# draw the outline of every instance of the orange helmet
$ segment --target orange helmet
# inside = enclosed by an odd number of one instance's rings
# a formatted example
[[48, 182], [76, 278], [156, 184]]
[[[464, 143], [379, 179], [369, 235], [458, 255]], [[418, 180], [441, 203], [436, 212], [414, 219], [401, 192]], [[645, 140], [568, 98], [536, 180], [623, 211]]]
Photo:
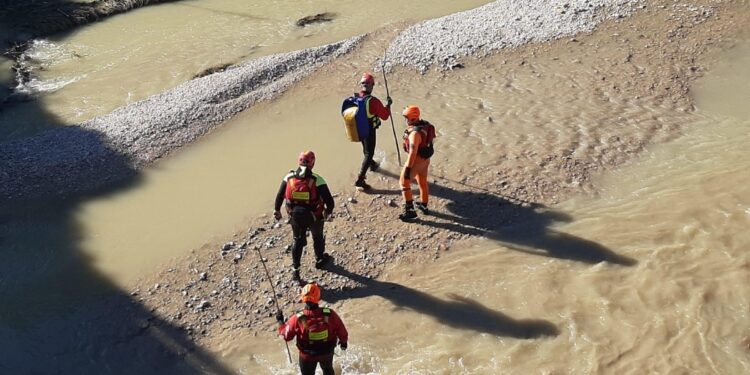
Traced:
[[316, 282], [311, 282], [304, 286], [301, 293], [301, 298], [302, 302], [309, 302], [317, 304], [320, 301], [321, 291]]
[[418, 121], [420, 118], [420, 111], [419, 107], [412, 105], [406, 107], [402, 113], [403, 116], [410, 122]]
[[374, 84], [375, 83], [374, 78], [372, 74], [368, 72], [365, 72], [362, 77], [360, 81], [360, 83]]
[[299, 156], [298, 161], [300, 166], [305, 166], [311, 168], [314, 166], [316, 157], [315, 156], [314, 152], [312, 151], [306, 150], [308, 151], [303, 151]]

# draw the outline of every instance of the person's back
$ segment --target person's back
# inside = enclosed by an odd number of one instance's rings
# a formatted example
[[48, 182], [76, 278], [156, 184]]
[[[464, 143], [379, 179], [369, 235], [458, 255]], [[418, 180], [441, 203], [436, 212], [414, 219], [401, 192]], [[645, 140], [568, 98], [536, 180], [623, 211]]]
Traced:
[[339, 344], [343, 351], [348, 348], [348, 333], [343, 322], [333, 309], [326, 307], [319, 307], [320, 296], [321, 292], [316, 283], [309, 283], [302, 289], [301, 298], [305, 305], [304, 310], [294, 315], [285, 323], [282, 311], [277, 312], [276, 318], [279, 324], [278, 332], [287, 342], [296, 338], [296, 344], [299, 351], [299, 367], [302, 375], [313, 375], [319, 363], [324, 375], [334, 375], [333, 360], [335, 345]]
[[429, 198], [428, 172], [431, 158], [434, 149], [432, 144], [435, 136], [434, 126], [421, 118], [421, 114], [418, 106], [407, 106], [402, 114], [407, 122], [407, 127], [404, 133], [404, 141], [403, 148], [408, 154], [400, 178], [400, 184], [404, 201], [404, 212], [399, 215], [400, 219], [406, 221], [417, 218], [411, 187], [412, 177], [418, 183], [420, 195], [420, 201], [415, 204], [424, 214], [429, 214], [428, 204]]
[[386, 120], [391, 116], [390, 107], [392, 101], [390, 97], [387, 98], [387, 104], [384, 106], [378, 98], [372, 95], [375, 81], [373, 76], [369, 73], [364, 73], [360, 81], [361, 90], [358, 95], [365, 101], [367, 115], [370, 125], [368, 136], [361, 141], [363, 152], [363, 160], [355, 184], [358, 189], [367, 190], [371, 188], [366, 182], [366, 174], [368, 169], [375, 171], [379, 168], [379, 164], [373, 160], [376, 144], [376, 131], [379, 127], [382, 120]]
[[316, 259], [315, 267], [319, 269], [324, 267], [332, 258], [325, 250], [324, 222], [331, 216], [335, 204], [329, 189], [324, 179], [319, 175], [312, 172], [315, 161], [315, 154], [311, 151], [305, 151], [300, 154], [298, 161], [299, 167], [295, 170], [291, 171], [283, 178], [274, 202], [274, 218], [279, 221], [282, 217], [280, 210], [283, 203], [287, 212], [294, 240], [292, 248], [292, 278], [297, 281], [301, 281], [300, 269], [302, 252], [307, 243], [307, 230], [311, 232], [313, 240], [313, 247]]

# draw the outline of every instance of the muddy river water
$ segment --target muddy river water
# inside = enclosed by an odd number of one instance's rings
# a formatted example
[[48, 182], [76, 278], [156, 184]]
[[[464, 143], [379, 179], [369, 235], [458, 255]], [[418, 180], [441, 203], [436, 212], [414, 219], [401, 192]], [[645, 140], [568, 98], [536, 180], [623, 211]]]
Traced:
[[[425, 117], [440, 125], [435, 173], [454, 172], [469, 166], [508, 162], [524, 165], [537, 143], [574, 155], [595, 154], [602, 135], [596, 124], [616, 122], [623, 125], [608, 136], [613, 140], [663, 138], [661, 130], [679, 123], [686, 129], [681, 137], [643, 151], [640, 158], [613, 172], [596, 178], [594, 193], [570, 199], [471, 248], [448, 253], [433, 264], [394, 268], [359, 299], [331, 301], [350, 327], [351, 348], [335, 360], [346, 374], [635, 373], [745, 373], [750, 371], [750, 293], [750, 259], [745, 251], [750, 243], [750, 163], [745, 156], [750, 139], [750, 71], [750, 43], [745, 42], [714, 58], [722, 61], [693, 90], [697, 111], [689, 113], [652, 106], [647, 99], [609, 97], [607, 101], [583, 88], [590, 68], [550, 57], [531, 69], [505, 75], [500, 58], [456, 72], [461, 77], [448, 83], [437, 73], [406, 85], [393, 78], [392, 95], [399, 105], [421, 103]], [[126, 286], [188, 250], [243, 229], [246, 219], [268, 213], [280, 177], [293, 165], [296, 154], [314, 144], [318, 159], [317, 171], [325, 177], [336, 194], [348, 189], [361, 154], [358, 145], [346, 141], [336, 113], [341, 99], [357, 79], [343, 69], [312, 78], [277, 101], [256, 106], [234, 118], [204, 140], [145, 171], [135, 186], [91, 199], [54, 205], [5, 208], [0, 214], [0, 292], [5, 302], [0, 310], [2, 328], [20, 328], [65, 314], [67, 306], [86, 303], [101, 289]], [[55, 79], [76, 79], [44, 97], [42, 106], [57, 119], [52, 126], [76, 122], [175, 85], [210, 65], [323, 43], [354, 35], [357, 10], [332, 1], [344, 21], [330, 30], [317, 26], [302, 30], [278, 28], [320, 8], [307, 1], [294, 16], [282, 5], [260, 10], [223, 8], [225, 2], [191, 2], [147, 8], [128, 15], [143, 14], [142, 26], [170, 28], [148, 18], [165, 6], [181, 7], [180, 17], [219, 17], [225, 22], [210, 22], [232, 30], [250, 22], [247, 32], [266, 27], [266, 34], [248, 46], [241, 38], [205, 42], [235, 54], [219, 57], [217, 50], [205, 49], [205, 58], [188, 58], [157, 44], [145, 61], [161, 58], [193, 61], [189, 67], [174, 68], [173, 60], [159, 64], [130, 63], [132, 46], [105, 52], [119, 58], [91, 64], [111, 70], [172, 68], [142, 74], [161, 79], [132, 82], [133, 70], [109, 75], [62, 58]], [[296, 368], [286, 364], [284, 345], [269, 332], [227, 341], [214, 356], [227, 366], [243, 374], [295, 374]], [[593, 264], [544, 255], [565, 236], [579, 238], [618, 254], [627, 262]], [[119, 17], [48, 43], [96, 50], [89, 38], [120, 35]], [[378, 155], [386, 167], [395, 167], [396, 157], [388, 129], [381, 131]], [[456, 1], [415, 18], [428, 18], [485, 3]], [[148, 45], [149, 33], [171, 34], [145, 28], [133, 45]], [[85, 273], [99, 274], [113, 285], [96, 286]], [[412, 17], [402, 8], [384, 17], [394, 21]], [[184, 39], [206, 40], [198, 24]], [[97, 90], [77, 86], [90, 78]], [[17, 116], [37, 116], [19, 106]]]
[[[745, 104], [750, 98], [750, 76], [745, 68], [750, 61], [750, 43], [745, 43], [724, 54], [722, 64], [696, 85], [694, 92], [698, 110], [688, 116], [672, 114], [690, 123], [685, 134], [675, 141], [649, 149], [642, 158], [624, 168], [596, 179], [596, 195], [571, 199], [549, 209], [561, 221], [543, 230], [535, 219], [506, 230], [509, 235], [449, 254], [431, 265], [394, 267], [383, 281], [371, 282], [361, 298], [332, 302], [350, 326], [351, 348], [337, 357], [337, 367], [350, 374], [647, 373], [701, 373], [734, 374], [750, 372], [750, 326], [748, 322], [750, 262], [747, 251], [750, 241], [750, 164], [745, 156], [750, 137], [750, 115]], [[247, 337], [224, 345], [223, 359], [244, 374], [266, 373], [293, 374], [296, 368], [286, 364], [283, 344], [267, 345], [274, 335], [269, 331], [265, 336]], [[560, 234], [583, 238], [633, 261], [622, 265], [602, 262], [596, 265], [544, 256], [546, 245], [562, 246]], [[555, 112], [559, 118], [602, 116], [593, 112], [579, 113], [583, 106], [569, 113], [558, 113], [559, 108], [538, 110]], [[622, 110], [636, 115], [640, 112], [659, 113], [655, 110], [626, 106]], [[538, 239], [534, 241], [514, 241], [513, 231]], [[502, 98], [503, 108], [512, 113], [513, 104]], [[534, 132], [527, 137], [545, 138], [544, 132]], [[446, 100], [442, 109], [453, 109]], [[549, 131], [564, 132], [562, 127]]]

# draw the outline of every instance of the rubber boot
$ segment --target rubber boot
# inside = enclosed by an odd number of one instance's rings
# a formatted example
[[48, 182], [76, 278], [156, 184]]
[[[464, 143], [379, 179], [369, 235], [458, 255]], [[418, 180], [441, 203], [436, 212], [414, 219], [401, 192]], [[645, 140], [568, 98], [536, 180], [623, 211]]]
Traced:
[[413, 202], [410, 201], [405, 203], [404, 207], [404, 211], [403, 213], [399, 215], [399, 219], [403, 221], [409, 221], [413, 219], [417, 218], [417, 214], [414, 208]]
[[327, 253], [323, 253], [322, 257], [316, 260], [315, 267], [317, 269], [324, 269], [327, 264], [331, 261], [332, 257]]
[[365, 178], [364, 176], [360, 176], [355, 183], [354, 186], [361, 190], [366, 191], [371, 189], [371, 187], [370, 185], [366, 183]]

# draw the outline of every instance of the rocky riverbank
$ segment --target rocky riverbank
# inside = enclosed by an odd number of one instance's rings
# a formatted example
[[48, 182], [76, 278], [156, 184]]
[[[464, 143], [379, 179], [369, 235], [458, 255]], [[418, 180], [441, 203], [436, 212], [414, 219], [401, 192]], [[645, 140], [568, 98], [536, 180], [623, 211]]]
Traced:
[[[55, 129], [27, 139], [0, 144], [0, 198], [14, 200], [74, 194], [103, 189], [132, 177], [136, 171], [169, 153], [198, 139], [233, 115], [260, 101], [273, 99], [314, 71], [356, 48], [363, 41], [361, 36], [325, 46], [255, 59], [210, 75], [190, 81], [173, 89], [121, 108], [109, 114], [78, 125]], [[415, 66], [423, 73], [433, 65], [448, 68], [455, 67], [459, 59], [469, 56], [481, 56], [526, 43], [556, 39], [576, 33], [589, 31], [603, 20], [623, 18], [640, 6], [637, 2], [605, 0], [576, 0], [559, 7], [543, 1], [520, 5], [513, 2], [501, 0], [473, 10], [414, 25], [399, 35], [389, 47], [389, 66]]]
[[[636, 137], [601, 146], [600, 152], [585, 160], [551, 154], [542, 143], [529, 153], [538, 154], [536, 164], [516, 168], [476, 167], [459, 174], [447, 174], [435, 178], [431, 204], [434, 214], [421, 216], [420, 220], [407, 224], [395, 220], [400, 202], [396, 196], [385, 193], [366, 194], [347, 190], [336, 195], [338, 206], [332, 222], [327, 224], [328, 249], [336, 258], [335, 265], [324, 271], [313, 269], [311, 253], [303, 256], [303, 279], [314, 280], [338, 296], [356, 296], [361, 287], [382, 276], [393, 263], [414, 264], [433, 261], [446, 252], [467, 247], [484, 237], [503, 242], [503, 230], [515, 224], [542, 219], [554, 223], [557, 213], [547, 207], [567, 197], [591, 189], [590, 177], [631, 160], [650, 144], [669, 140], [679, 135], [681, 129], [676, 125], [657, 130], [654, 137]], [[505, 64], [511, 70], [518, 66], [535, 65], [539, 59], [551, 57], [598, 67], [596, 79], [582, 89], [614, 96], [645, 98], [654, 105], [673, 107], [677, 113], [691, 111], [690, 84], [710, 67], [702, 65], [706, 55], [732, 39], [748, 20], [745, 2], [650, 2], [629, 19], [615, 17], [601, 25], [596, 31], [549, 43], [533, 44], [488, 55], [478, 60], [456, 60], [442, 67], [458, 69], [457, 64]], [[285, 312], [295, 309], [299, 288], [289, 274], [291, 234], [287, 224], [274, 222], [269, 214], [248, 222], [248, 230], [222, 242], [204, 246], [133, 287], [132, 295], [167, 321], [184, 329], [199, 342], [211, 347], [249, 327], [255, 330], [273, 329], [274, 297], [279, 299]], [[593, 264], [633, 265], [636, 261], [602, 248], [592, 247], [579, 252], [553, 255]], [[384, 170], [373, 184], [378, 192], [399, 191], [397, 172]], [[402, 79], [420, 79], [420, 73], [401, 70]], [[272, 292], [260, 261], [261, 257], [271, 273]], [[557, 236], [555, 240], [564, 244], [565, 237], [544, 231], [536, 234]], [[602, 124], [613, 129], [602, 134], [616, 133], [617, 124]], [[451, 80], [451, 72], [445, 72], [442, 79]], [[422, 65], [411, 65], [423, 72]]]

